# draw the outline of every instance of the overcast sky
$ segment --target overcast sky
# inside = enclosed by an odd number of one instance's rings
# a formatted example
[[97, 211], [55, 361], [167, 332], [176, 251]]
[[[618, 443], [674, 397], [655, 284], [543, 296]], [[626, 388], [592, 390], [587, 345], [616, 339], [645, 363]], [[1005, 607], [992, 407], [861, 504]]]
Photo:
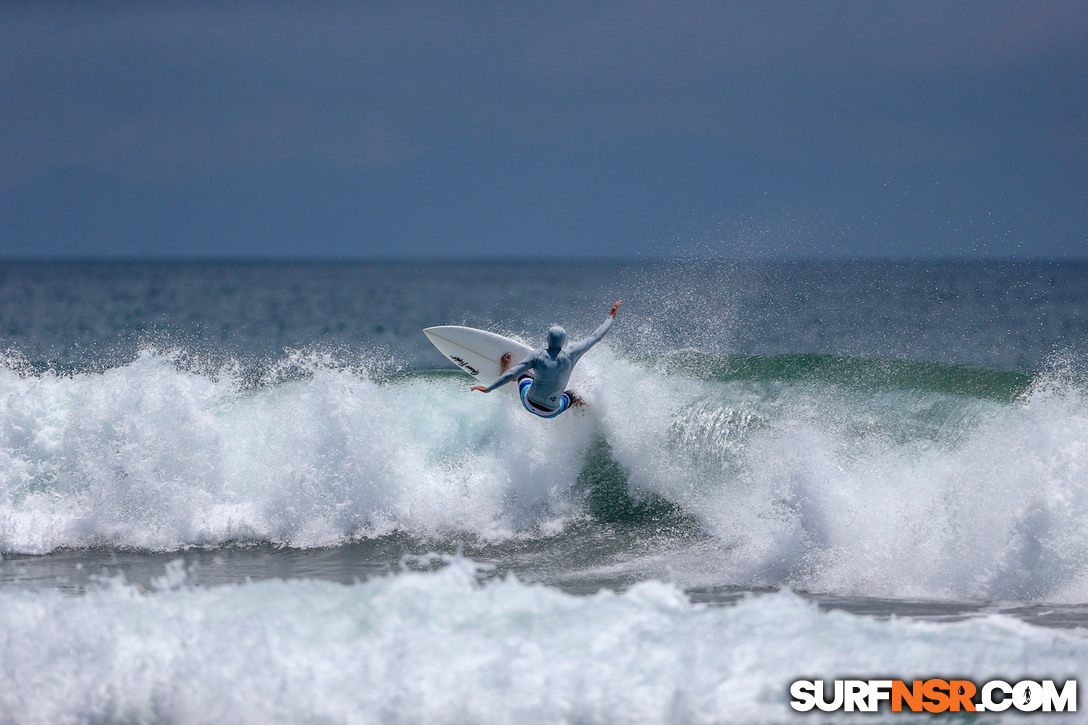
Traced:
[[1042, 2], [443, 2], [7, 2], [0, 3], [0, 257], [638, 257], [670, 255], [805, 257], [1088, 257], [1088, 2]]

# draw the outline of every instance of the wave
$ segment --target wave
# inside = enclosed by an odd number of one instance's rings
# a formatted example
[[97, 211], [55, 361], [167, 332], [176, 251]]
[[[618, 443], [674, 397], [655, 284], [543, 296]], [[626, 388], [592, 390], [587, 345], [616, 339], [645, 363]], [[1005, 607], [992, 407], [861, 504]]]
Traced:
[[[882, 596], [1083, 600], [1088, 597], [1088, 402], [1082, 377], [1057, 370], [1037, 376], [943, 365], [788, 356], [743, 361], [735, 374], [737, 360], [700, 360], [703, 375], [667, 378], [669, 394], [655, 395], [647, 390], [662, 380], [635, 368], [605, 413], [608, 441], [633, 490], [649, 491], [696, 515], [721, 546], [668, 564], [669, 575], [685, 582], [710, 584], [715, 579], [765, 585], [789, 584], [806, 590]], [[638, 407], [640, 399], [652, 401], [636, 419], [624, 413]]]
[[[876, 673], [908, 679], [950, 672], [976, 680], [1072, 679], [1088, 667], [1088, 642], [1081, 631], [1038, 628], [998, 613], [951, 623], [868, 617], [820, 609], [790, 591], [748, 596], [728, 608], [695, 605], [675, 585], [648, 581], [619, 594], [608, 591], [583, 597], [509, 577], [481, 582], [479, 569], [469, 560], [455, 559], [436, 572], [404, 572], [349, 585], [295, 579], [191, 589], [177, 561], [147, 593], [119, 579], [107, 580], [80, 597], [15, 589], [0, 590], [0, 677], [0, 712], [17, 722], [194, 722], [209, 718], [240, 723], [355, 721], [460, 723], [467, 722], [811, 722], [811, 713], [795, 714], [788, 705], [789, 682], [818, 673]], [[885, 712], [877, 721], [900, 719]]]
[[699, 540], [659, 561], [639, 560], [628, 565], [693, 586], [724, 583], [882, 596], [1082, 600], [1088, 597], [1088, 408], [1083, 384], [1056, 373], [1037, 375], [932, 364], [813, 356], [711, 356], [683, 351], [650, 359], [624, 358], [601, 346], [579, 366], [574, 383], [590, 403], [586, 411], [543, 422], [520, 412], [512, 396], [468, 394], [468, 379], [458, 372], [377, 372], [299, 353], [258, 378], [232, 367], [203, 371], [177, 355], [145, 351], [127, 364], [99, 372], [30, 371], [11, 359], [0, 366], [0, 552], [36, 554], [67, 548], [108, 547], [163, 551], [248, 541], [317, 548], [400, 531], [427, 538], [471, 537], [487, 542], [551, 536], [572, 526], [625, 526]]

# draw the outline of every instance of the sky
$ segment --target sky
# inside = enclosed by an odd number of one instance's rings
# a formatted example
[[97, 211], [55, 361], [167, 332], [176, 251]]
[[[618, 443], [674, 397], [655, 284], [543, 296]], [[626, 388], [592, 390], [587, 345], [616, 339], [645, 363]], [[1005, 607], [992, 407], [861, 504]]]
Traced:
[[1088, 258], [1088, 2], [1081, 1], [711, 2], [66, 2], [8, 0], [0, 5], [0, 258], [652, 258], [662, 256], [793, 258]]

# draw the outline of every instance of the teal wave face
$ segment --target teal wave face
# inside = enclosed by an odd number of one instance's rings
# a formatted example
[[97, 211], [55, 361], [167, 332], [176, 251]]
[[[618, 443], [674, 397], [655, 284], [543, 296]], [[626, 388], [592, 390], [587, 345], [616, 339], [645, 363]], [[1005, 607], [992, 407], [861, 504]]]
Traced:
[[1035, 373], [916, 361], [859, 358], [831, 355], [801, 354], [765, 355], [722, 355], [684, 351], [645, 360], [667, 374], [678, 374], [725, 383], [734, 381], [775, 382], [794, 384], [826, 384], [870, 391], [895, 390], [913, 390], [1007, 402], [1012, 402], [1028, 390], [1037, 377]]

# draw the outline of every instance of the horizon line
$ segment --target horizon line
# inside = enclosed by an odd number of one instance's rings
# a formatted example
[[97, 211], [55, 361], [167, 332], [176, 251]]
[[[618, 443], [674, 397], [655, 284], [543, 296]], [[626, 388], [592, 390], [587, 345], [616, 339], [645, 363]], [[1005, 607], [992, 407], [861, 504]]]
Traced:
[[316, 256], [294, 255], [80, 255], [62, 256], [0, 255], [0, 264], [246, 264], [452, 264], [500, 265], [505, 264], [637, 264], [672, 263], [803, 263], [808, 264], [831, 263], [916, 263], [923, 262], [946, 263], [1088, 263], [1088, 253], [1082, 256], [1060, 255], [865, 255], [859, 256], [731, 255], [727, 256], [693, 255], [573, 256], [540, 257], [498, 256], [469, 257], [450, 255], [405, 256], [321, 255]]

